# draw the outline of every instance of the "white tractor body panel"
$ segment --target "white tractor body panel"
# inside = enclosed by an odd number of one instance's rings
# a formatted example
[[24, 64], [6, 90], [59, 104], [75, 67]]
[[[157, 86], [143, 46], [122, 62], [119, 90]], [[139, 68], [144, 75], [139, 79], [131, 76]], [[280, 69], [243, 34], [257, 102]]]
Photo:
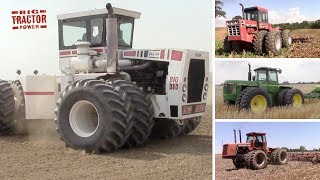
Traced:
[[28, 75], [26, 76], [18, 76], [18, 79], [21, 83], [23, 88], [25, 99], [25, 107], [26, 119], [54, 119], [54, 111], [56, 104], [56, 102], [60, 94], [58, 91], [57, 77], [53, 75]]

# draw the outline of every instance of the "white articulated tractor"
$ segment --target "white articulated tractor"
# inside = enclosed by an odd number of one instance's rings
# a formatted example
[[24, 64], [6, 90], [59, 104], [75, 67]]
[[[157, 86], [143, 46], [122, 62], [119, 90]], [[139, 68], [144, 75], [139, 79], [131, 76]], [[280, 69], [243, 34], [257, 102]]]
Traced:
[[92, 153], [111, 152], [121, 147], [130, 147], [143, 145], [153, 131], [162, 138], [167, 138], [190, 133], [196, 128], [204, 114], [208, 90], [208, 83], [209, 53], [200, 51], [176, 49], [132, 49], [134, 21], [140, 18], [140, 13], [112, 7], [111, 4], [107, 4], [106, 9], [97, 9], [84, 12], [64, 14], [58, 16], [59, 35], [59, 52], [60, 58], [59, 65], [62, 75], [40, 75], [36, 73], [29, 75], [18, 75], [17, 80], [10, 83], [6, 81], [0, 81], [0, 134], [4, 135], [14, 133], [17, 123], [43, 119], [55, 120], [58, 134], [68, 147]]

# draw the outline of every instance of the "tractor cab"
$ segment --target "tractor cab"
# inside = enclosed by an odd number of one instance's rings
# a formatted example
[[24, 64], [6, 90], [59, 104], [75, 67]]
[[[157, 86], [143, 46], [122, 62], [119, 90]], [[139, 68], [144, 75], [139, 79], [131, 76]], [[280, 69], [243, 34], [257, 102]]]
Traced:
[[250, 132], [252, 133], [247, 133], [246, 136], [247, 134], [247, 139], [246, 143], [250, 143], [251, 147], [254, 149], [262, 150], [266, 151], [267, 150], [267, 146], [266, 133]]
[[246, 8], [243, 9], [243, 19], [247, 20], [256, 21], [260, 23], [268, 23], [268, 10], [257, 6], [254, 7]]
[[[76, 45], [75, 45], [78, 41], [82, 41], [89, 42], [91, 48], [98, 47], [105, 47], [106, 45], [107, 24], [106, 21], [108, 14], [107, 9], [96, 9], [94, 10], [74, 13], [64, 14], [58, 16], [59, 37], [59, 50], [76, 49]], [[114, 13], [117, 19], [118, 25], [118, 37], [119, 49], [128, 49], [132, 48], [132, 42], [134, 26], [134, 20], [140, 18], [140, 13], [132, 11], [116, 8], [114, 8]]]
[[258, 81], [271, 82], [278, 83], [278, 73], [281, 74], [282, 70], [280, 69], [265, 67], [261, 67], [254, 70], [255, 74], [256, 75], [252, 77], [253, 82], [254, 81]]

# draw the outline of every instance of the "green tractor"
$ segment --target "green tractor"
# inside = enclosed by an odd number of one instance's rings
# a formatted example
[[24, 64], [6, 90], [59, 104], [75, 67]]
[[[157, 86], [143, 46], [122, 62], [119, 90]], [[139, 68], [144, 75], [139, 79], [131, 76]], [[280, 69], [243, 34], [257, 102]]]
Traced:
[[238, 80], [229, 80], [225, 81], [223, 88], [223, 93], [224, 103], [227, 105], [234, 105], [238, 106], [242, 110], [250, 110], [256, 113], [260, 113], [264, 112], [268, 108], [274, 106], [292, 106], [297, 109], [301, 107], [304, 102], [304, 96], [302, 92], [298, 89], [294, 89], [291, 87], [283, 86], [279, 85], [278, 78], [278, 74], [281, 74], [281, 69], [272, 68], [268, 67], [262, 67], [255, 69], [255, 76], [252, 77], [251, 69], [251, 65], [249, 63], [248, 81]]

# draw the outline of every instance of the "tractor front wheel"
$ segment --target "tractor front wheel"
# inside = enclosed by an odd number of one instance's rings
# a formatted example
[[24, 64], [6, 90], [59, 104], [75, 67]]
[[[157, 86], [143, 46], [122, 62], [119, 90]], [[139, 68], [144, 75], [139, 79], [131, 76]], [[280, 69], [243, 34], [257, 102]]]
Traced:
[[246, 163], [245, 159], [233, 159], [233, 163], [237, 169], [245, 168], [246, 164]]
[[254, 50], [256, 53], [261, 55], [266, 52], [265, 43], [266, 36], [268, 32], [266, 31], [258, 31], [254, 38], [253, 42], [253, 46]]
[[183, 129], [181, 133], [179, 134], [181, 135], [185, 135], [189, 134], [195, 130], [199, 125], [201, 121], [201, 117], [194, 117], [196, 118], [191, 118], [187, 120], [185, 120], [184, 124], [185, 122], [185, 124]]
[[285, 30], [281, 32], [282, 42], [283, 47], [288, 48], [289, 48], [292, 43], [291, 31], [289, 30]]
[[293, 106], [294, 108], [299, 109], [304, 103], [304, 96], [302, 92], [298, 89], [291, 89], [286, 93], [285, 100], [284, 98], [285, 105]]
[[257, 170], [266, 168], [267, 166], [267, 154], [263, 151], [259, 150], [255, 150], [249, 153], [249, 155], [250, 155], [247, 160], [246, 163], [250, 163], [246, 165], [248, 167], [253, 170]]
[[185, 125], [185, 123], [181, 122], [181, 123], [175, 120], [171, 119], [160, 119], [156, 121], [152, 131], [153, 136], [158, 137], [162, 139], [174, 138], [180, 135], [184, 129]]
[[228, 53], [232, 51], [232, 48], [231, 43], [228, 39], [228, 36], [226, 36], [224, 40], [224, 47], [223, 45], [224, 51]]
[[259, 88], [253, 88], [247, 90], [242, 97], [240, 105], [241, 109], [248, 110], [250, 110], [255, 113], [262, 113], [267, 110], [266, 109], [270, 107], [270, 102], [267, 91], [266, 90]]
[[66, 146], [75, 149], [82, 149], [89, 153], [111, 152], [122, 146], [126, 140], [128, 129], [128, 120], [125, 107], [124, 106], [124, 102], [118, 92], [114, 88], [113, 86], [109, 85], [102, 81], [88, 79], [74, 82], [66, 88], [66, 90], [61, 93], [60, 98], [57, 103], [56, 116], [55, 122], [57, 126], [57, 131], [62, 140], [66, 143]]
[[237, 53], [241, 53], [243, 49], [242, 45], [240, 41], [232, 41], [231, 44], [233, 51]]
[[266, 50], [268, 53], [272, 53], [274, 55], [278, 56], [280, 53], [282, 46], [282, 40], [281, 36], [280, 31], [272, 31], [268, 32], [268, 33], [266, 37]]

